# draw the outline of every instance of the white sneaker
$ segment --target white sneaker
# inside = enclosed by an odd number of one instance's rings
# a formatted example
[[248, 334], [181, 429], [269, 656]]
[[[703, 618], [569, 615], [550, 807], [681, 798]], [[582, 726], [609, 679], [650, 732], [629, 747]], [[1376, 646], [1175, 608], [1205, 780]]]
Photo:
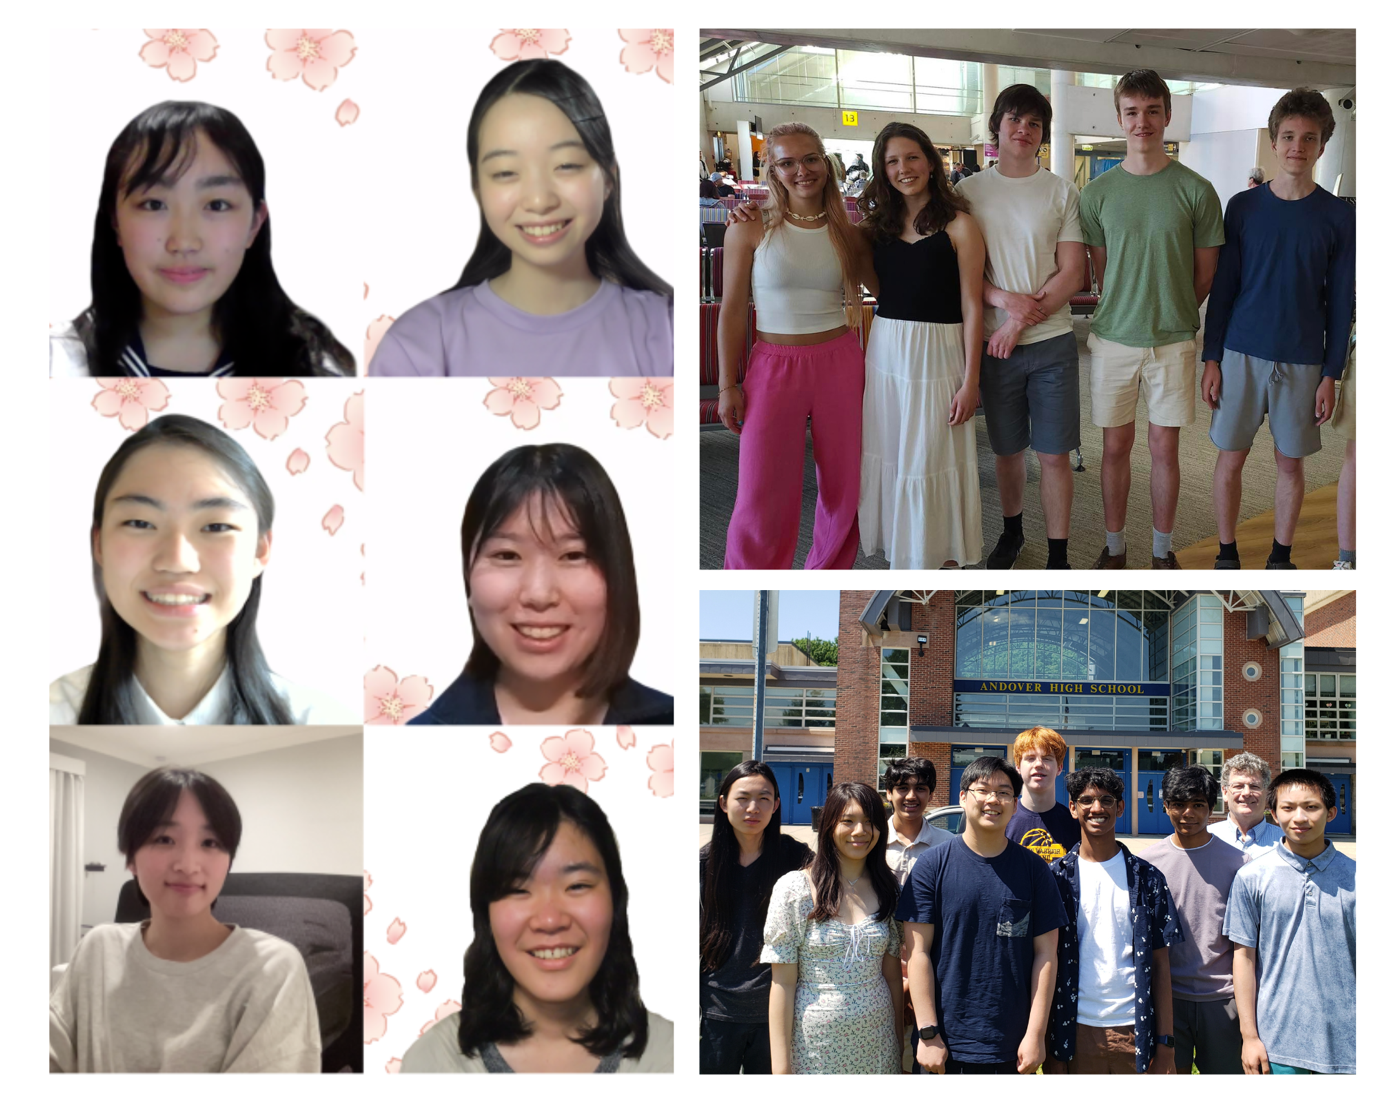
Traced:
[[1352, 561], [1335, 560], [1332, 565], [1333, 570], [1355, 570], [1355, 563]]

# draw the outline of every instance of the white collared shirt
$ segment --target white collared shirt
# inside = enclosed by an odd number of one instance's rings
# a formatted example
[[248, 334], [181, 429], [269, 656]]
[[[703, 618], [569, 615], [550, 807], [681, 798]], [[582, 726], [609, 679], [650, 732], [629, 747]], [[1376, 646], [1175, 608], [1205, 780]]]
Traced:
[[906, 844], [899, 836], [892, 817], [888, 820], [889, 834], [886, 846], [886, 863], [895, 874], [901, 887], [905, 884], [917, 859], [929, 848], [944, 843], [954, 835], [945, 830], [930, 824], [925, 819], [917, 837], [912, 843]]
[[1209, 832], [1235, 846], [1251, 856], [1257, 856], [1272, 849], [1284, 836], [1282, 829], [1263, 818], [1247, 833], [1242, 833], [1234, 819], [1229, 817], [1223, 821], [1209, 826]]
[[[239, 720], [230, 714], [229, 672], [225, 668], [207, 694], [182, 719], [175, 719], [164, 713], [135, 678], [133, 696], [136, 716], [132, 724], [153, 725], [209, 725], [236, 724]], [[326, 697], [285, 680], [276, 674], [270, 674], [274, 687], [287, 702], [294, 725], [362, 723], [361, 715], [352, 716], [348, 710]], [[87, 666], [50, 683], [50, 725], [76, 725], [93, 666]]]

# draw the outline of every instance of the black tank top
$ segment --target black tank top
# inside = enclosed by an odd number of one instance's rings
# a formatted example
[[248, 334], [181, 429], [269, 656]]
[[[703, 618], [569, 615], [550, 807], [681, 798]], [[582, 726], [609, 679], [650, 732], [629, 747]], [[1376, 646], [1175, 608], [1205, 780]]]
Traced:
[[958, 259], [949, 237], [944, 230], [910, 244], [896, 238], [889, 238], [875, 244], [873, 251], [874, 268], [879, 282], [876, 316], [899, 320], [939, 323], [959, 323], [963, 322]]

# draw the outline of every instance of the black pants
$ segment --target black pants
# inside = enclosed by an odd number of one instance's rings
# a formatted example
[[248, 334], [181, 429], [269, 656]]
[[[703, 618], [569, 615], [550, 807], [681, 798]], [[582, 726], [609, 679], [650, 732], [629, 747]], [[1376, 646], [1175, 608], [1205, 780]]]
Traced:
[[700, 1029], [700, 1074], [771, 1074], [771, 1063], [769, 1028], [767, 1022], [754, 1024], [738, 1023], [702, 1018]]
[[[949, 1055], [945, 1062], [945, 1074], [1018, 1074], [1017, 1059], [1008, 1063], [998, 1064], [981, 1064], [958, 1061]], [[911, 1031], [911, 1044], [913, 1052], [913, 1061], [912, 1072], [916, 1074], [925, 1073], [916, 1058], [919, 1039], [918, 1031], [915, 1026]]]

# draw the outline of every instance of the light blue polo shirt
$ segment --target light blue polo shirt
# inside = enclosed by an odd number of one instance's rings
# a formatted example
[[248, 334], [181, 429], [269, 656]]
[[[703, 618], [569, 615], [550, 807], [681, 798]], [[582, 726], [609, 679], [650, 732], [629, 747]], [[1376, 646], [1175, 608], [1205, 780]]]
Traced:
[[1213, 835], [1234, 845], [1246, 853], [1256, 855], [1272, 849], [1284, 837], [1282, 829], [1264, 817], [1246, 834], [1242, 834], [1237, 824], [1229, 817], [1223, 821], [1210, 825], [1209, 832]]
[[1271, 1061], [1324, 1073], [1356, 1073], [1356, 995], [1355, 862], [1331, 845], [1310, 861], [1297, 856], [1280, 844], [1242, 866], [1232, 886], [1223, 931], [1236, 944], [1256, 948], [1257, 1003], [1256, 1017], [1259, 1034]]

